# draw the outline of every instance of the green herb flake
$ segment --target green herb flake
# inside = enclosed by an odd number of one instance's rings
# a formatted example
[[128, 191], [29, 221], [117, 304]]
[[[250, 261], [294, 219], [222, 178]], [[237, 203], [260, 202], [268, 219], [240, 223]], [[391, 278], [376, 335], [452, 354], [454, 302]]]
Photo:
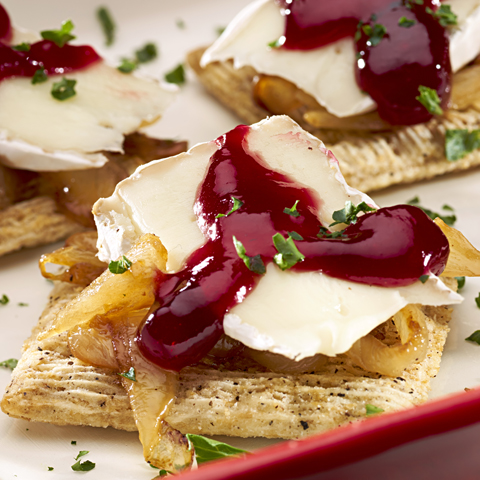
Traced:
[[226, 29], [226, 27], [224, 26], [218, 26], [220, 27], [216, 27], [215, 32], [218, 35], [216, 36], [221, 36]]
[[51, 95], [56, 99], [62, 101], [66, 100], [76, 95], [75, 86], [77, 82], [76, 80], [70, 79], [63, 77], [61, 81], [53, 83], [51, 91]]
[[117, 374], [134, 382], [137, 382], [136, 375], [134, 367], [132, 367], [126, 372]]
[[285, 208], [283, 211], [283, 213], [290, 215], [294, 217], [299, 217], [300, 215], [300, 214], [297, 210], [297, 205], [299, 202], [299, 200], [297, 200], [291, 208]]
[[31, 45], [31, 44], [24, 42], [20, 43], [11, 47], [13, 50], [26, 52], [30, 51]]
[[12, 358], [9, 359], [1, 362], [0, 363], [0, 367], [4, 367], [9, 369], [12, 370], [17, 367], [18, 361], [19, 360]]
[[131, 267], [132, 263], [128, 258], [123, 255], [121, 259], [117, 261], [111, 261], [109, 264], [109, 271], [114, 274], [122, 274], [124, 273]]
[[344, 234], [344, 230], [339, 231], [331, 232], [325, 227], [321, 226], [320, 229], [319, 234], [318, 232], [317, 237], [322, 238], [327, 238], [331, 239], [340, 238], [346, 238], [346, 235]]
[[451, 6], [446, 4], [442, 4], [435, 12], [430, 7], [426, 7], [426, 12], [432, 15], [437, 19], [441, 26], [445, 27], [457, 25], [457, 15], [451, 11]]
[[186, 25], [183, 19], [177, 19], [176, 21], [176, 25], [179, 29], [183, 29], [182, 30], [186, 28]]
[[454, 129], [452, 130], [447, 130], [445, 138], [445, 155], [448, 161], [454, 161], [462, 158], [476, 149], [480, 148], [480, 129], [473, 130], [470, 132], [465, 129]]
[[407, 17], [403, 16], [399, 19], [398, 24], [400, 27], [409, 28], [416, 24], [416, 21], [412, 19], [408, 19]]
[[21, 307], [25, 307], [30, 305], [27, 303], [21, 302], [20, 301], [17, 305]]
[[282, 47], [285, 42], [286, 39], [285, 36], [282, 36], [277, 39], [268, 43], [267, 44], [268, 47], [273, 49], [277, 49], [281, 47]]
[[[433, 220], [438, 217], [448, 225], [453, 226], [457, 219], [455, 214], [449, 215], [442, 215], [431, 210], [427, 208], [420, 206], [420, 200], [418, 195], [407, 202], [407, 204], [415, 206], [421, 209], [427, 216]], [[448, 209], [443, 208], [447, 211]]]
[[46, 70], [43, 68], [41, 68], [36, 70], [32, 78], [31, 83], [34, 84], [43, 83], [48, 80], [48, 76]]
[[0, 305], [4, 305], [8, 304], [10, 300], [9, 301], [9, 297], [5, 294], [4, 293], [0, 299]]
[[197, 462], [199, 464], [218, 459], [249, 453], [249, 452], [215, 440], [209, 439], [199, 435], [187, 434], [186, 436], [188, 440], [190, 448], [194, 448]]
[[366, 24], [361, 27], [363, 31], [369, 38], [368, 43], [373, 47], [378, 45], [383, 38], [387, 32], [386, 27], [381, 24], [374, 24], [373, 28], [370, 24]]
[[358, 214], [362, 212], [366, 213], [369, 212], [374, 212], [377, 210], [374, 208], [369, 206], [366, 202], [362, 202], [355, 207], [351, 201], [346, 201], [344, 208], [333, 213], [332, 218], [336, 221], [329, 225], [330, 227], [335, 225], [344, 223], [348, 225], [357, 223], [358, 218]]
[[78, 455], [75, 458], [75, 460], [77, 460], [82, 457], [88, 454], [90, 452], [88, 451], [80, 451]]
[[479, 295], [475, 298], [475, 302], [478, 308], [480, 309], [480, 292]]
[[478, 343], [476, 344], [480, 345], [480, 330], [477, 330], [468, 337], [464, 340], [469, 341], [474, 343]]
[[75, 464], [70, 467], [74, 471], [80, 471], [84, 472], [93, 470], [95, 468], [96, 464], [88, 460], [81, 462], [79, 459]]
[[288, 232], [288, 235], [294, 240], [301, 241], [305, 240], [304, 239], [301, 235], [294, 231], [290, 231], [292, 232]]
[[240, 200], [232, 196], [231, 195], [231, 199], [233, 200], [233, 206], [231, 210], [228, 213], [224, 214], [219, 214], [214, 218], [219, 218], [228, 216], [236, 211], [244, 205], [244, 203]]
[[295, 244], [291, 236], [288, 236], [286, 240], [280, 233], [276, 233], [272, 238], [275, 247], [279, 253], [275, 255], [273, 259], [276, 264], [283, 270], [290, 268], [296, 264], [304, 259], [305, 257], [298, 249]]
[[450, 211], [454, 211], [454, 208], [447, 204], [444, 204], [442, 207], [443, 210]]
[[419, 277], [420, 282], [423, 284], [427, 282], [429, 278], [429, 275], [423, 275]]
[[266, 273], [266, 269], [262, 259], [260, 255], [258, 255], [251, 257], [246, 255], [246, 251], [242, 243], [233, 235], [233, 242], [236, 249], [237, 254], [244, 262], [248, 269], [257, 274], [261, 274], [262, 275]]
[[381, 408], [370, 404], [367, 404], [365, 405], [366, 409], [366, 416], [368, 416], [378, 414], [383, 412], [385, 411]]
[[436, 90], [422, 85], [421, 84], [418, 88], [420, 95], [414, 98], [426, 108], [428, 112], [434, 115], [442, 115], [443, 111], [440, 105], [440, 98], [439, 98]]
[[135, 51], [135, 58], [138, 63], [147, 63], [152, 61], [157, 58], [158, 54], [157, 48], [155, 44], [150, 42], [146, 44], [140, 49]]
[[105, 43], [108, 47], [113, 44], [115, 39], [115, 35], [116, 25], [110, 12], [105, 6], [103, 6], [98, 8], [96, 13], [98, 21], [99, 21], [103, 31], [105, 38]]
[[122, 59], [120, 64], [117, 68], [120, 72], [125, 73], [130, 73], [136, 69], [137, 68], [137, 64], [135, 61], [125, 58], [123, 59]]
[[47, 467], [48, 471], [53, 471], [54, 469], [54, 467], [49, 467], [51, 466]]
[[71, 445], [75, 445], [78, 443], [75, 441], [71, 441]]
[[466, 280], [465, 276], [461, 276], [459, 277], [455, 277], [455, 278], [457, 281], [457, 289], [460, 290], [464, 287]]
[[183, 64], [179, 64], [179, 65], [169, 72], [165, 74], [164, 79], [169, 83], [171, 83], [179, 85], [184, 84], [186, 79], [185, 74], [185, 70]]
[[67, 43], [72, 40], [76, 38], [74, 35], [71, 35], [74, 25], [71, 20], [66, 20], [68, 21], [63, 22], [59, 30], [48, 30], [40, 32], [43, 39], [53, 41], [57, 46], [62, 47]]

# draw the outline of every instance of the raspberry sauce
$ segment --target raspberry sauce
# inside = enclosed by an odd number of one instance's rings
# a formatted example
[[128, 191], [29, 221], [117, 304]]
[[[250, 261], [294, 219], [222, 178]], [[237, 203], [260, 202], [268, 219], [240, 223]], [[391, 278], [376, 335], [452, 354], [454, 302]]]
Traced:
[[[451, 78], [451, 69], [449, 55], [449, 43], [446, 31], [433, 14], [440, 4], [435, 0], [424, 0], [420, 6], [415, 0], [394, 1], [390, 0], [338, 0], [330, 2], [314, 0], [277, 0], [286, 18], [284, 49], [307, 50], [321, 47], [347, 37], [354, 37], [357, 53], [356, 74], [359, 87], [370, 95], [378, 105], [378, 111], [381, 118], [393, 125], [411, 125], [426, 122], [434, 116], [416, 99], [420, 85], [436, 90], [442, 109], [447, 106], [450, 94]], [[370, 29], [375, 30], [375, 26], [386, 28], [378, 42], [371, 39]]]
[[[269, 169], [249, 153], [246, 139], [250, 127], [239, 126], [217, 140], [220, 149], [212, 156], [206, 177], [200, 188], [194, 208], [200, 226], [208, 241], [188, 258], [183, 269], [175, 274], [158, 273], [156, 297], [161, 307], [147, 318], [137, 337], [141, 351], [149, 360], [166, 369], [179, 370], [200, 360], [215, 344], [223, 333], [223, 317], [233, 306], [242, 301], [262, 279], [262, 274], [250, 270], [239, 256], [234, 245], [233, 236], [242, 243], [248, 256], [253, 257], [259, 255], [265, 265], [273, 261], [274, 254], [278, 254], [271, 237], [280, 232], [285, 238], [292, 230], [304, 238], [294, 242], [305, 258], [291, 268], [297, 271], [321, 271], [333, 277], [372, 285], [399, 286], [412, 284], [422, 275], [430, 273], [440, 274], [445, 266], [449, 251], [448, 241], [439, 228], [418, 208], [405, 205], [381, 209], [374, 213], [365, 214], [345, 229], [342, 238], [318, 238], [321, 225], [316, 215], [315, 193], [297, 184], [289, 177]], [[226, 214], [232, 210], [232, 196], [244, 203], [239, 209], [225, 216], [216, 218], [218, 214]], [[298, 217], [284, 212], [285, 208], [291, 208], [297, 202]]]
[[95, 62], [102, 59], [91, 46], [74, 46], [67, 44], [62, 47], [60, 47], [53, 42], [48, 40], [44, 40], [31, 44], [29, 51], [17, 51], [10, 46], [2, 42], [9, 42], [11, 35], [11, 27], [10, 20], [7, 13], [4, 8], [0, 5], [0, 80], [16, 76], [33, 77], [36, 71], [42, 68], [46, 70], [47, 74], [55, 74], [59, 75], [63, 74], [86, 67]]

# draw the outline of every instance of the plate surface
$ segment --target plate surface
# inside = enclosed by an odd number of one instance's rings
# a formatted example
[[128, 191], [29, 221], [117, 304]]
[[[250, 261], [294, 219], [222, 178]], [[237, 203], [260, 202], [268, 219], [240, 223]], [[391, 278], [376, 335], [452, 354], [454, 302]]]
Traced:
[[[78, 41], [94, 45], [101, 55], [115, 64], [148, 41], [156, 41], [160, 52], [158, 60], [141, 68], [145, 73], [159, 78], [182, 61], [187, 51], [212, 42], [216, 37], [218, 28], [225, 26], [248, 1], [244, 0], [178, 0], [174, 2], [163, 0], [108, 0], [101, 2], [110, 8], [118, 26], [117, 41], [109, 50], [103, 46], [103, 36], [95, 16], [98, 1], [48, 0], [4, 0], [4, 4], [16, 25], [36, 31], [58, 27], [63, 19], [72, 18]], [[70, 468], [79, 450], [89, 450], [87, 458], [96, 463], [96, 468], [87, 474], [89, 480], [110, 478], [142, 480], [154, 477], [156, 472], [144, 462], [141, 447], [136, 433], [77, 427], [59, 427], [14, 420], [0, 413], [0, 479], [31, 479], [74, 478], [75, 473]], [[56, 248], [61, 244], [18, 252], [0, 260], [0, 296], [5, 293], [11, 301], [0, 309], [0, 359], [19, 358], [22, 345], [45, 305], [52, 285], [39, 275], [37, 263], [41, 254]], [[454, 207], [458, 218], [457, 225], [475, 245], [480, 246], [480, 228], [477, 214], [480, 203], [480, 171], [477, 170], [411, 186], [396, 187], [371, 196], [382, 206], [405, 202], [418, 194], [423, 205], [437, 211], [446, 203]], [[480, 347], [465, 342], [464, 338], [480, 327], [480, 312], [473, 301], [480, 290], [480, 280], [468, 280], [463, 291], [465, 302], [456, 308], [440, 374], [433, 380], [431, 398], [477, 386], [480, 382], [477, 365], [480, 359]], [[238, 120], [208, 96], [189, 72], [188, 82], [181, 90], [176, 101], [168, 110], [162, 120], [149, 129], [153, 136], [188, 140], [190, 145], [215, 138], [238, 124]], [[258, 448], [270, 442], [259, 440], [229, 440], [231, 443], [246, 449]], [[9, 384], [10, 372], [0, 367], [0, 392]], [[179, 21], [183, 21], [185, 28], [179, 28]]]

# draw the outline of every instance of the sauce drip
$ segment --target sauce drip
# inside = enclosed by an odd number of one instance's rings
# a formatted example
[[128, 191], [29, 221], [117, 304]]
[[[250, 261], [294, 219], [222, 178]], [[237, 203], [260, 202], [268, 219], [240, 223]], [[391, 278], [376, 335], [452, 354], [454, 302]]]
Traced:
[[[356, 224], [346, 227], [344, 237], [333, 239], [316, 237], [321, 225], [317, 217], [313, 192], [295, 183], [291, 178], [267, 168], [247, 151], [246, 142], [249, 127], [239, 126], [217, 140], [220, 148], [213, 156], [204, 182], [199, 191], [194, 208], [201, 229], [209, 240], [189, 257], [183, 270], [173, 274], [158, 273], [156, 297], [161, 307], [149, 316], [136, 337], [140, 349], [147, 359], [163, 368], [176, 370], [199, 361], [211, 350], [223, 333], [223, 317], [233, 306], [242, 301], [261, 279], [262, 275], [252, 272], [238, 255], [233, 242], [233, 235], [241, 242], [249, 256], [260, 255], [265, 264], [270, 263], [277, 252], [271, 237], [278, 232], [285, 237], [294, 230], [305, 240], [294, 242], [306, 258], [291, 268], [297, 271], [322, 271], [333, 277], [374, 285], [397, 286], [413, 284], [422, 274], [433, 273], [437, 274], [444, 270], [449, 251], [448, 242], [439, 228], [418, 208], [406, 205], [380, 209], [375, 213], [363, 215]], [[230, 212], [233, 196], [244, 203], [239, 209], [227, 216], [216, 218], [217, 214]], [[283, 212], [285, 208], [291, 208], [297, 200], [298, 218]]]
[[33, 77], [36, 71], [42, 68], [46, 70], [47, 74], [55, 74], [60, 75], [89, 66], [89, 65], [102, 59], [93, 48], [89, 46], [74, 46], [67, 44], [62, 47], [60, 47], [53, 42], [48, 40], [43, 40], [31, 44], [29, 51], [18, 51], [1, 41], [9, 41], [11, 36], [11, 27], [10, 20], [7, 13], [4, 8], [0, 4], [0, 80], [16, 76]]
[[[440, 3], [435, 0], [426, 0], [419, 6], [415, 1], [369, 0], [338, 0], [331, 2], [312, 0], [277, 0], [286, 16], [285, 41], [282, 48], [294, 50], [307, 50], [324, 46], [346, 37], [354, 37], [357, 53], [356, 74], [359, 87], [370, 95], [377, 104], [380, 117], [393, 125], [411, 125], [428, 121], [433, 116], [415, 97], [419, 96], [420, 84], [437, 91], [442, 109], [447, 106], [450, 94], [451, 70], [449, 55], [449, 43], [446, 30], [428, 10], [435, 11]], [[376, 45], [364, 31], [364, 27], [375, 29], [376, 24], [385, 27], [386, 32]]]

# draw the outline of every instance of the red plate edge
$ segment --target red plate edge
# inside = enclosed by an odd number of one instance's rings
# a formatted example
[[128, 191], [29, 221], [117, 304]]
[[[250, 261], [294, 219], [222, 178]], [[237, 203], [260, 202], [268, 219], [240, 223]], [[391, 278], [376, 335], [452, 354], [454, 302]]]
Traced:
[[272, 478], [279, 480], [296, 479], [300, 477], [322, 472], [376, 455], [396, 446], [422, 438], [460, 428], [480, 421], [480, 387], [468, 391], [456, 393], [407, 409], [370, 418], [366, 421], [357, 422], [320, 434], [300, 440], [288, 441], [262, 449], [254, 454], [239, 458], [218, 461], [202, 466], [197, 470], [190, 470], [178, 476], [186, 480], [231, 480], [243, 478], [247, 475], [249, 480]]

